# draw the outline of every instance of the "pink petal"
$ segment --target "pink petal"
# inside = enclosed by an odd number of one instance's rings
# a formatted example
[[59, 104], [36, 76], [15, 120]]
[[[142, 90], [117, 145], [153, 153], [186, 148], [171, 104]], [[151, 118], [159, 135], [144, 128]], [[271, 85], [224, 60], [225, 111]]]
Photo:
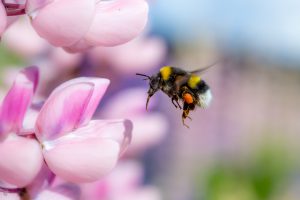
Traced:
[[36, 67], [28, 67], [19, 73], [16, 78], [14, 82], [12, 87], [4, 99], [1, 109], [0, 118], [0, 134], [4, 137], [8, 132], [13, 131], [17, 132], [21, 129], [25, 113], [28, 107], [31, 103], [31, 100], [37, 85], [38, 79], [38, 72]]
[[41, 141], [54, 139], [71, 131], [78, 127], [87, 123], [91, 118], [94, 112], [98, 105], [100, 100], [104, 94], [109, 84], [109, 79], [93, 78], [78, 78], [66, 82], [54, 90], [41, 109], [40, 113], [37, 119], [36, 129], [37, 131], [37, 136]]
[[7, 24], [7, 20], [6, 11], [2, 3], [0, 3], [0, 37], [1, 35], [5, 29]]
[[97, 180], [109, 172], [115, 166], [124, 145], [127, 146], [130, 140], [132, 125], [128, 120], [113, 120], [109, 121], [93, 121], [86, 126], [78, 129], [70, 134], [53, 141], [45, 142], [43, 144], [44, 148], [43, 155], [50, 169], [58, 176], [68, 181], [75, 182], [89, 182]]
[[56, 46], [69, 46], [75, 43], [83, 37], [87, 31], [91, 24], [95, 7], [95, 0], [58, 0], [48, 4], [42, 8], [31, 14], [33, 26], [40, 36], [48, 40], [52, 44]]
[[10, 136], [0, 143], [0, 156], [1, 160], [0, 165], [0, 180], [3, 180], [8, 183], [15, 185], [19, 187], [23, 187], [31, 183], [36, 176], [40, 170], [43, 162], [43, 159], [40, 144], [34, 139], [26, 138], [14, 135], [10, 135]]
[[142, 31], [146, 24], [148, 15], [148, 5], [146, 1], [142, 0], [117, 0], [113, 1], [101, 1], [97, 3], [96, 8], [95, 15], [92, 23], [90, 28], [85, 37], [89, 42], [95, 45], [112, 46], [118, 45], [127, 42], [135, 37]]

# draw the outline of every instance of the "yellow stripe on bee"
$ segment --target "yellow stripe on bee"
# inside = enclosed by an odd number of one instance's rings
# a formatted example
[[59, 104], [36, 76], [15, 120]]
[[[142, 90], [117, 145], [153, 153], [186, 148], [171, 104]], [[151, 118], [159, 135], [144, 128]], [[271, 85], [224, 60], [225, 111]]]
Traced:
[[199, 76], [192, 74], [188, 81], [188, 86], [193, 89], [195, 89], [196, 88], [198, 83], [200, 82], [201, 78]]
[[172, 70], [170, 66], [165, 66], [161, 68], [160, 71], [161, 75], [163, 79], [163, 80], [167, 81], [169, 78], [171, 74]]

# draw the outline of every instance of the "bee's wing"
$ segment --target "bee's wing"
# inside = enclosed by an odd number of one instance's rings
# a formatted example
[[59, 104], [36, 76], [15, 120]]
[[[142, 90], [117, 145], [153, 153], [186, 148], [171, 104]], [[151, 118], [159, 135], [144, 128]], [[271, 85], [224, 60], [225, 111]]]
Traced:
[[190, 77], [190, 75], [189, 74], [185, 74], [187, 75], [177, 76], [175, 80], [175, 85], [178, 90], [179, 90], [179, 88], [187, 82]]
[[219, 61], [217, 61], [205, 67], [195, 70], [189, 72], [189, 73], [194, 74], [202, 74], [203, 73], [208, 69], [216, 65]]

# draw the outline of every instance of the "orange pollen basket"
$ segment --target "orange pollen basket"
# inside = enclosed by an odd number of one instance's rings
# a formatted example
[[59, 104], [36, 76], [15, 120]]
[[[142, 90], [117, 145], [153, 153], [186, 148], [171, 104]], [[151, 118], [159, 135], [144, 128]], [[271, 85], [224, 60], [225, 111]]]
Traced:
[[185, 93], [183, 96], [184, 101], [189, 104], [193, 103], [193, 98], [191, 94], [189, 93]]

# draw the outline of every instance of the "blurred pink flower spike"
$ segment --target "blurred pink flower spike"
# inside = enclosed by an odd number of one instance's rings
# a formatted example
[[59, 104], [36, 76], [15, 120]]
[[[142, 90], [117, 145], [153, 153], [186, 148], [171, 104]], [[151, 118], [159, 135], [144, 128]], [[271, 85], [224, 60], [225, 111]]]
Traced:
[[55, 174], [64, 179], [73, 182], [88, 182], [95, 181], [110, 171], [115, 165], [119, 157], [131, 140], [132, 125], [129, 120], [90, 120], [109, 84], [109, 80], [100, 78], [78, 78], [67, 82], [55, 89], [45, 103], [41, 110], [37, 119], [36, 130], [37, 137], [43, 145], [43, 155], [49, 167]]
[[0, 134], [1, 138], [0, 143], [0, 156], [1, 160], [0, 165], [0, 180], [19, 187], [22, 187], [30, 183], [38, 173], [42, 165], [43, 160], [39, 143], [34, 139], [21, 136], [24, 131], [22, 125], [25, 113], [31, 102], [32, 97], [36, 88], [38, 80], [38, 72], [36, 67], [30, 67], [26, 68], [18, 74], [11, 88], [3, 101], [0, 112], [0, 126], [1, 130]]

